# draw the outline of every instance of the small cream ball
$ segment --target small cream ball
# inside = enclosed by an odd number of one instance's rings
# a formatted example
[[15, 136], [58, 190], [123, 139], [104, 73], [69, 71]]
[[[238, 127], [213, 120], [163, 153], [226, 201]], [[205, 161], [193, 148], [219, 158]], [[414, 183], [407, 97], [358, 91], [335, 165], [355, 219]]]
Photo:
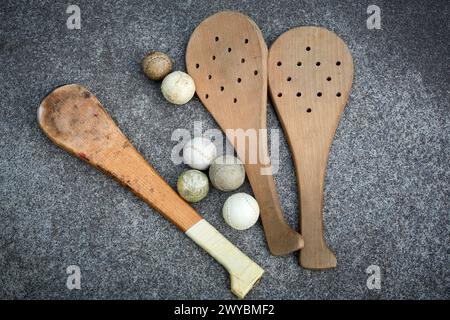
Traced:
[[142, 61], [141, 66], [144, 72], [149, 79], [157, 81], [161, 80], [168, 74], [172, 71], [172, 62], [170, 58], [164, 53], [156, 51], [151, 51], [144, 57]]
[[210, 180], [214, 187], [222, 191], [226, 192], [233, 191], [239, 188], [243, 183], [245, 179], [245, 170], [243, 165], [241, 161], [237, 158], [231, 155], [222, 155], [215, 159], [212, 163], [209, 169], [209, 174]]
[[165, 98], [170, 102], [174, 104], [181, 105], [189, 102], [192, 98], [195, 92], [195, 84], [193, 79], [187, 74], [183, 72], [179, 71], [174, 71], [166, 76], [163, 81], [161, 86], [161, 90]]
[[255, 224], [258, 220], [260, 211], [259, 206], [257, 202], [253, 197], [248, 194], [244, 193], [237, 193], [232, 195], [225, 201], [222, 212], [226, 223], [233, 228], [239, 230], [245, 230], [249, 228]]
[[209, 139], [202, 137], [195, 137], [186, 143], [186, 144], [183, 148], [183, 162], [191, 167], [191, 168], [199, 170], [204, 170], [208, 168], [213, 160], [216, 158], [217, 152], [216, 146]]

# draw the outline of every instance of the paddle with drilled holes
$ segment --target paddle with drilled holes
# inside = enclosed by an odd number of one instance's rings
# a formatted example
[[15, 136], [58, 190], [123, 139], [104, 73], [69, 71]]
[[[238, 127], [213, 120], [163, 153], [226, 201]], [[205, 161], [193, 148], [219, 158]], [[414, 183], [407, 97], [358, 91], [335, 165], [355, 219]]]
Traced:
[[270, 48], [268, 62], [268, 73], [270, 94], [279, 118], [285, 131], [293, 156], [298, 182], [300, 204], [300, 229], [306, 243], [300, 254], [300, 263], [304, 268], [317, 269], [332, 268], [336, 266], [336, 258], [325, 242], [323, 235], [323, 189], [329, 151], [340, 116], [347, 102], [353, 79], [353, 63], [351, 54], [345, 43], [334, 33], [320, 27], [300, 27], [288, 31], [280, 36]]
[[132, 145], [116, 125], [109, 115], [92, 93], [80, 85], [73, 84], [57, 88], [43, 100], [38, 110], [38, 119], [40, 127], [52, 141], [62, 148], [111, 176], [134, 193], [149, 205], [153, 207], [205, 250], [227, 269], [231, 278], [231, 291], [242, 299], [263, 274], [263, 270], [233, 245], [205, 220], [172, 189], [158, 174]]
[[[267, 147], [266, 117], [267, 97], [267, 48], [261, 33], [257, 26], [250, 18], [237, 12], [220, 12], [206, 19], [195, 29], [188, 43], [186, 57], [187, 70], [195, 81], [197, 95], [225, 133], [245, 165], [246, 172], [261, 211], [261, 217], [270, 253], [277, 255], [283, 255], [303, 248], [303, 238], [287, 224], [283, 217], [273, 178]], [[243, 137], [243, 133], [249, 133], [248, 137]]]

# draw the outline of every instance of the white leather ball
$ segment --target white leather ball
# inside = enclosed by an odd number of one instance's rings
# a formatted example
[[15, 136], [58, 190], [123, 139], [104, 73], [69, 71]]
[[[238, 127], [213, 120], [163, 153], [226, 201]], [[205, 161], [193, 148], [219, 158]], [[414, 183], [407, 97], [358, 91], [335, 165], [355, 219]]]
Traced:
[[260, 211], [259, 206], [256, 200], [251, 196], [245, 193], [237, 193], [230, 196], [225, 202], [223, 208], [223, 216], [227, 224], [233, 228], [239, 230], [244, 230], [249, 228], [255, 224], [258, 220]]
[[183, 72], [179, 71], [174, 71], [166, 76], [163, 81], [161, 85], [161, 90], [165, 98], [170, 102], [179, 105], [184, 104], [191, 100], [195, 92], [195, 84], [193, 79], [187, 74]]
[[201, 137], [195, 137], [187, 143], [183, 148], [183, 162], [193, 168], [199, 170], [203, 170], [207, 169], [215, 158], [217, 154], [217, 150], [214, 144], [208, 139]]

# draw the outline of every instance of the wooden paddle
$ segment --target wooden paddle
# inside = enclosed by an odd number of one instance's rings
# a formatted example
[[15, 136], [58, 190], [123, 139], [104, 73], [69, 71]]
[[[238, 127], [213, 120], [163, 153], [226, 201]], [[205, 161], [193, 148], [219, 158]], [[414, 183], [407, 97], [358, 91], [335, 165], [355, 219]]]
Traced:
[[[237, 12], [226, 11], [210, 16], [199, 25], [192, 34], [187, 47], [186, 62], [188, 71], [195, 81], [197, 95], [227, 136], [245, 166], [246, 172], [261, 211], [261, 217], [270, 253], [276, 255], [283, 255], [303, 248], [303, 238], [287, 224], [283, 216], [271, 169], [267, 148], [266, 116], [267, 100], [267, 48], [260, 30], [250, 18]], [[251, 155], [258, 155], [258, 159], [251, 159]]]
[[38, 110], [38, 121], [41, 128], [52, 141], [62, 148], [111, 176], [128, 188], [149, 205], [154, 208], [203, 248], [229, 271], [231, 279], [231, 291], [242, 299], [263, 274], [263, 270], [233, 245], [208, 223], [167, 184], [133, 146], [116, 125], [96, 97], [85, 88], [74, 83], [57, 88], [43, 100]]
[[326, 244], [323, 237], [323, 219], [322, 215], [324, 179], [327, 165], [329, 151], [340, 116], [347, 102], [353, 79], [353, 63], [351, 53], [343, 41], [334, 33], [320, 27], [302, 27], [288, 30], [276, 40], [270, 49], [268, 61], [269, 87], [272, 100], [286, 134], [293, 156], [298, 182], [299, 196], [301, 200], [301, 214], [300, 225], [305, 244], [300, 254], [300, 263], [304, 268], [317, 269], [331, 268], [336, 266], [336, 257]]

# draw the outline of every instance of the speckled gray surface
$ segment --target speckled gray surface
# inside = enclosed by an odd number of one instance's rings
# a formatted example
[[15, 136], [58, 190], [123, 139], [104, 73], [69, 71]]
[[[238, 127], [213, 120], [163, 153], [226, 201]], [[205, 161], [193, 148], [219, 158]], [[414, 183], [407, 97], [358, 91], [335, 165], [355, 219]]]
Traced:
[[[221, 205], [228, 195], [213, 189], [208, 198], [195, 206], [209, 221], [268, 271], [262, 281], [249, 295], [248, 299], [310, 299], [449, 298], [449, 134], [449, 5], [444, 1], [197, 1], [79, 1], [72, 1], [81, 7], [82, 30], [66, 29], [67, 1], [2, 1], [0, 5], [0, 135], [0, 298], [60, 298], [231, 299], [228, 275], [217, 263], [168, 222], [115, 182], [53, 145], [41, 132], [36, 121], [36, 109], [43, 97], [56, 86], [74, 82], [84, 84], [99, 98], [137, 148], [173, 187], [185, 166], [171, 164], [170, 153], [176, 142], [171, 140], [172, 131], [177, 128], [193, 129], [193, 121], [203, 121], [205, 129], [218, 127], [196, 97], [184, 107], [175, 107], [166, 102], [159, 91], [159, 84], [147, 80], [140, 70], [139, 61], [149, 49], [167, 51], [174, 60], [176, 69], [184, 70], [184, 53], [191, 31], [207, 16], [224, 9], [235, 9], [247, 14], [259, 25], [269, 45], [282, 33], [290, 28], [303, 25], [321, 25], [337, 32], [348, 44], [353, 54], [356, 71], [350, 99], [339, 126], [330, 156], [324, 203], [326, 238], [338, 257], [338, 269], [320, 272], [304, 270], [297, 265], [297, 256], [273, 257], [267, 251], [260, 223], [246, 232], [232, 231], [221, 218]], [[282, 136], [280, 151], [281, 166], [275, 181], [290, 225], [297, 225], [296, 181], [286, 142]], [[367, 5], [374, 3], [382, 8], [382, 30], [366, 29]], [[66, 289], [66, 267], [72, 263], [81, 267], [81, 290]], [[381, 290], [368, 290], [366, 268], [373, 264], [380, 266], [382, 273]], [[279, 128], [279, 122], [270, 106], [268, 128]], [[252, 192], [247, 182], [239, 191]]]

